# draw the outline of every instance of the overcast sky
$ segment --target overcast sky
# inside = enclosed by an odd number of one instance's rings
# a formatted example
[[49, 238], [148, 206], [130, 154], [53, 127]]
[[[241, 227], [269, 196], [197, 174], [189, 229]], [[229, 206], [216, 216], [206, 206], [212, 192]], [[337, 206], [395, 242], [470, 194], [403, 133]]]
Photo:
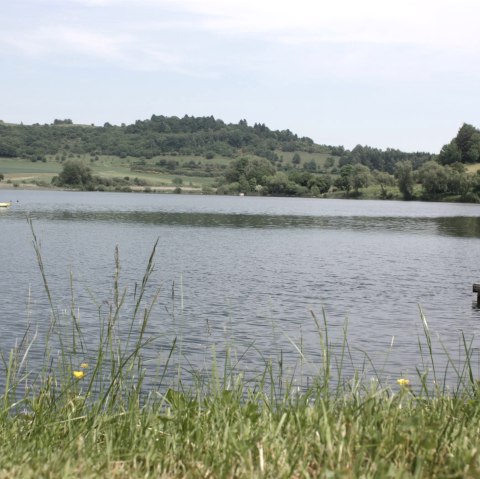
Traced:
[[464, 122], [480, 127], [480, 1], [473, 0], [195, 0], [3, 0], [1, 9], [0, 56], [2, 75], [0, 94], [0, 120], [16, 123], [52, 123], [55, 118], [70, 118], [75, 123], [129, 123], [156, 115], [177, 115], [212, 116], [234, 123], [246, 118], [248, 124], [263, 123], [273, 129], [289, 129], [300, 136], [310, 136], [316, 143], [345, 146], [350, 149], [357, 144], [437, 153], [456, 133]]

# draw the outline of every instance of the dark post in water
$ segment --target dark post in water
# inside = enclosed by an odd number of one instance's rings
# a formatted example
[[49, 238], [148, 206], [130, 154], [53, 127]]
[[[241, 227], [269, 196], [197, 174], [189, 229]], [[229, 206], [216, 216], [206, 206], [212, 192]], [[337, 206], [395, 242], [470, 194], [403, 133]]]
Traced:
[[474, 294], [476, 291], [477, 295], [477, 307], [480, 307], [480, 284], [473, 284], [473, 290]]

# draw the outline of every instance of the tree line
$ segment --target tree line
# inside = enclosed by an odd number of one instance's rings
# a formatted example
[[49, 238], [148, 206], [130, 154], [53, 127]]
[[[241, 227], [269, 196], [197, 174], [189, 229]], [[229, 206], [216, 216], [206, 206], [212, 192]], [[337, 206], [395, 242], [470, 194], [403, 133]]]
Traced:
[[[271, 163], [263, 160], [242, 158], [232, 163], [218, 184], [218, 191], [225, 193], [242, 193], [293, 196], [319, 196], [336, 191], [342, 191], [346, 197], [360, 197], [362, 189], [374, 184], [379, 187], [379, 199], [391, 199], [395, 197], [395, 187], [399, 191], [403, 199], [434, 201], [445, 200], [471, 202], [480, 202], [480, 170], [473, 174], [467, 170], [467, 163], [475, 163], [480, 160], [480, 131], [471, 125], [463, 124], [456, 137], [443, 147], [439, 155], [430, 155], [417, 153], [407, 154], [394, 150], [383, 151], [367, 147], [357, 146], [350, 152], [342, 152], [338, 164], [339, 168], [331, 168], [331, 173], [315, 173], [306, 162], [300, 170], [300, 155], [294, 155], [290, 166], [281, 171]], [[455, 152], [454, 161], [451, 152]]]
[[0, 157], [30, 157], [39, 155], [76, 154], [110, 155], [122, 157], [149, 158], [164, 154], [173, 154], [187, 156], [191, 155], [235, 157], [240, 151], [273, 160], [277, 159], [275, 151], [296, 151], [327, 152], [331, 149], [327, 146], [316, 145], [310, 138], [300, 137], [289, 130], [277, 131], [271, 130], [263, 124], [255, 124], [250, 127], [244, 119], [237, 124], [228, 124], [213, 117], [169, 117], [153, 115], [149, 120], [138, 120], [134, 124], [117, 126], [106, 123], [102, 126], [75, 125], [71, 120], [54, 120], [53, 124], [38, 125], [13, 125], [0, 122]]
[[[480, 201], [480, 176], [468, 171], [467, 166], [480, 161], [480, 131], [471, 124], [463, 124], [455, 137], [436, 154], [421, 152], [408, 153], [389, 148], [385, 150], [359, 145], [350, 150], [337, 146], [315, 144], [310, 138], [300, 137], [289, 130], [271, 130], [266, 125], [257, 123], [250, 127], [244, 119], [235, 124], [228, 124], [212, 116], [202, 117], [185, 116], [181, 118], [153, 115], [149, 120], [137, 120], [134, 124], [117, 126], [106, 123], [102, 126], [76, 125], [69, 119], [55, 119], [52, 124], [16, 125], [0, 122], [0, 157], [18, 157], [29, 158], [33, 161], [45, 161], [45, 155], [55, 155], [65, 164], [63, 173], [53, 180], [57, 186], [79, 186], [86, 189], [110, 187], [106, 180], [93, 176], [90, 169], [69, 160], [73, 155], [110, 155], [131, 158], [132, 171], [154, 171], [193, 176], [208, 176], [216, 178], [216, 191], [220, 193], [238, 193], [295, 196], [320, 196], [341, 191], [347, 197], [360, 197], [364, 189], [371, 185], [378, 185], [380, 198], [389, 199], [401, 195], [403, 199]], [[320, 154], [327, 157], [321, 168], [315, 159], [302, 160], [303, 153]], [[228, 165], [207, 162], [217, 155], [229, 159]], [[187, 161], [178, 162], [170, 157], [178, 156], [187, 157]], [[283, 153], [290, 153], [290, 161], [284, 162]], [[201, 156], [207, 160], [203, 165], [195, 156]], [[167, 153], [170, 159], [163, 159]]]
[[279, 162], [281, 152], [297, 152], [322, 153], [340, 158], [341, 165], [356, 163], [360, 163], [372, 169], [393, 173], [395, 162], [402, 160], [410, 160], [415, 166], [432, 159], [429, 153], [407, 153], [391, 149], [384, 151], [371, 147], [358, 145], [351, 152], [342, 146], [320, 145], [307, 137], [300, 137], [289, 130], [272, 130], [264, 124], [256, 123], [251, 127], [246, 120], [241, 120], [236, 124], [228, 124], [212, 116], [204, 117], [185, 116], [181, 118], [173, 116], [152, 115], [150, 119], [137, 121], [129, 125], [113, 125], [107, 122], [102, 126], [74, 124], [71, 119], [55, 119], [52, 124], [17, 125], [0, 122], [0, 157], [22, 157], [38, 161], [46, 155], [57, 155], [65, 160], [71, 154], [109, 155], [142, 159], [149, 159], [160, 155], [201, 156], [210, 159], [216, 156], [235, 158], [247, 154], [264, 158], [274, 163]]

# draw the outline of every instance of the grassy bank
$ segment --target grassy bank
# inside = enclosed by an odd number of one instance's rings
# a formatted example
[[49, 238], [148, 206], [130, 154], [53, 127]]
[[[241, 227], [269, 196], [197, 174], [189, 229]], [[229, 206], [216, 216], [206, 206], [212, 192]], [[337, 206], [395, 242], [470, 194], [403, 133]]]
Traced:
[[435, 399], [415, 398], [406, 390], [395, 394], [375, 388], [367, 390], [355, 384], [339, 397], [330, 397], [321, 389], [313, 388], [302, 397], [273, 402], [262, 393], [249, 390], [248, 399], [244, 398], [245, 389], [240, 380], [231, 390], [211, 390], [202, 395], [171, 392], [141, 407], [134, 390], [99, 409], [99, 404], [86, 405], [81, 385], [56, 396], [48, 384], [31, 399], [29, 413], [13, 415], [3, 412], [1, 423], [1, 477], [322, 477], [478, 477], [480, 473], [478, 450], [480, 422], [478, 400], [470, 396], [453, 398], [441, 397]]
[[471, 366], [472, 345], [465, 340], [465, 363], [461, 369], [452, 361], [449, 366], [457, 371], [458, 387], [443, 389], [442, 371], [435, 371], [429, 327], [423, 317], [425, 337], [418, 341], [426, 362], [416, 377], [366, 380], [362, 368], [346, 379], [341, 374], [343, 362], [348, 359], [348, 338], [335, 357], [329, 345], [327, 319], [316, 319], [322, 362], [319, 374], [310, 380], [310, 386], [300, 391], [294, 387], [291, 378], [267, 362], [254, 380], [249, 379], [232, 365], [231, 356], [219, 364], [213, 359], [209, 376], [199, 375], [193, 367], [179, 368], [175, 379], [167, 379], [165, 371], [181, 354], [181, 337], [174, 341], [160, 369], [157, 387], [144, 388], [145, 370], [142, 351], [153, 339], [147, 334], [151, 311], [158, 298], [157, 290], [149, 285], [155, 259], [154, 247], [131, 309], [126, 307], [126, 290], [121, 287], [118, 254], [113, 282], [113, 296], [105, 313], [99, 308], [99, 342], [94, 348], [83, 335], [73, 298], [66, 331], [63, 317], [58, 312], [49, 287], [38, 242], [34, 234], [34, 245], [51, 313], [51, 323], [44, 341], [43, 364], [33, 364], [29, 356], [38, 335], [30, 330], [12, 351], [3, 353], [2, 374], [4, 389], [0, 399], [0, 478], [77, 477], [286, 477], [402, 477], [478, 477], [480, 473], [480, 390]]

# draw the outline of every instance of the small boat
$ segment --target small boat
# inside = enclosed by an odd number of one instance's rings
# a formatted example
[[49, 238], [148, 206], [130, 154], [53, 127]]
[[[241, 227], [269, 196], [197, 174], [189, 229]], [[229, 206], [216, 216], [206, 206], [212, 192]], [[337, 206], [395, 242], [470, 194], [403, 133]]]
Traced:
[[0, 208], [5, 208], [10, 207], [12, 203], [10, 202], [0, 202]]

